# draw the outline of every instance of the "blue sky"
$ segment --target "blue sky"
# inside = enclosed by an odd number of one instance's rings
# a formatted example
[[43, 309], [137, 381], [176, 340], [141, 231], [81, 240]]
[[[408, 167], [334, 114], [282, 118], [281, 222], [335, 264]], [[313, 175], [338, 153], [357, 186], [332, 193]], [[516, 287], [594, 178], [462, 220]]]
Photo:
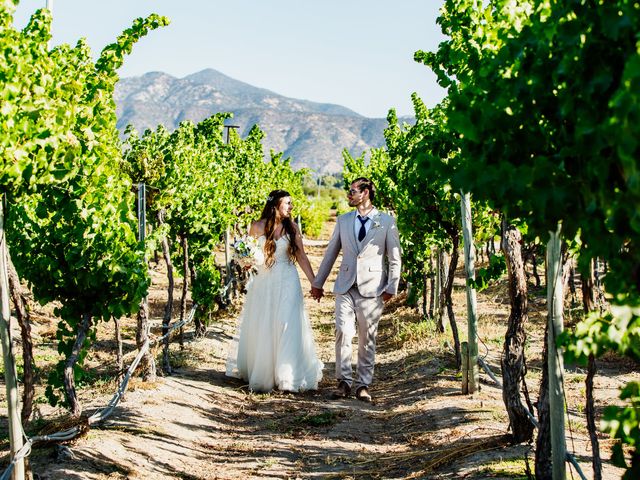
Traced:
[[[416, 91], [428, 106], [435, 105], [445, 95], [428, 68], [412, 61], [415, 50], [434, 50], [443, 38], [435, 22], [441, 2], [437, 0], [172, 0], [53, 0], [53, 44], [76, 42], [79, 37], [86, 37], [95, 55], [138, 17], [157, 12], [170, 18], [172, 25], [155, 31], [140, 41], [120, 71], [122, 77], [139, 75], [151, 71], [162, 71], [181, 78], [206, 68], [213, 68], [235, 79], [291, 97], [326, 103], [340, 104], [368, 117], [385, 117], [389, 108], [395, 107], [400, 115], [412, 115], [410, 95]], [[14, 18], [16, 27], [23, 28], [32, 12], [46, 5], [46, 0], [21, 0]]]

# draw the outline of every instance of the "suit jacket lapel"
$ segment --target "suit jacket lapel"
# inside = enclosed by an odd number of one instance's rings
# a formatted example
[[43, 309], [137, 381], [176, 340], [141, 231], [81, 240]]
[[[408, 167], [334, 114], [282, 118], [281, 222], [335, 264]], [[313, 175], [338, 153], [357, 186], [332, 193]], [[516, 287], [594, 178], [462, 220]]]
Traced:
[[351, 245], [355, 252], [360, 252], [360, 247], [355, 234], [355, 229], [354, 225], [356, 212], [354, 209], [349, 215], [345, 216], [345, 222], [347, 225], [344, 227], [347, 228], [349, 232], [348, 236], [351, 242]]

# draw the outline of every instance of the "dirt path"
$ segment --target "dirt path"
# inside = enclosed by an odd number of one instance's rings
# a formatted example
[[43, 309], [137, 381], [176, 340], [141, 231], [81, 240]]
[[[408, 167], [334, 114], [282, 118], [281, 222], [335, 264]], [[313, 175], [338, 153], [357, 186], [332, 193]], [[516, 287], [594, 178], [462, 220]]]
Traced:
[[[529, 445], [509, 446], [504, 442], [508, 424], [499, 389], [486, 381], [475, 395], [462, 395], [449, 346], [449, 334], [436, 334], [431, 323], [421, 322], [416, 312], [404, 306], [402, 296], [387, 306], [380, 327], [378, 356], [372, 404], [365, 404], [352, 398], [338, 401], [329, 399], [333, 386], [333, 295], [326, 296], [321, 303], [306, 300], [325, 369], [320, 391], [300, 394], [252, 394], [242, 382], [224, 376], [227, 343], [233, 331], [240, 304], [210, 327], [205, 339], [189, 340], [182, 352], [174, 345], [175, 374], [148, 385], [136, 380], [124, 401], [109, 420], [65, 448], [44, 447], [34, 450], [30, 460], [38, 479], [201, 479], [282, 478], [524, 478], [526, 454], [533, 464], [533, 453]], [[486, 359], [497, 374], [508, 306], [503, 291], [494, 288], [479, 296], [481, 333], [487, 349]], [[568, 373], [567, 386], [573, 429], [573, 448], [587, 474], [591, 478], [586, 430], [579, 406], [584, 375], [578, 370]], [[528, 383], [533, 398], [537, 392], [539, 377], [539, 356], [543, 317], [534, 313], [531, 317]], [[598, 377], [599, 406], [617, 394], [616, 389], [625, 379], [638, 374], [616, 367], [610, 375]], [[456, 287], [456, 308], [462, 336], [466, 336], [464, 294], [461, 280]], [[107, 387], [102, 394], [83, 392], [86, 411], [104, 405], [110, 395]], [[315, 269], [320, 262], [323, 243], [306, 247]], [[607, 464], [604, 478], [620, 478], [620, 471]], [[306, 279], [302, 287], [308, 292]]]

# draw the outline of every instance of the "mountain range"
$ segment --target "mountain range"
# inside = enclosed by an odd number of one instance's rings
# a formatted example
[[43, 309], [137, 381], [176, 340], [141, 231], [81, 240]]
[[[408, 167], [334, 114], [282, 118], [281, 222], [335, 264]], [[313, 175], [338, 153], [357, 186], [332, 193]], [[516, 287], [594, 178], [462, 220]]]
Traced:
[[342, 152], [345, 148], [354, 156], [358, 156], [372, 148], [384, 146], [383, 130], [387, 125], [386, 119], [365, 117], [343, 106], [290, 98], [231, 78], [213, 69], [207, 69], [183, 78], [177, 78], [163, 72], [152, 72], [136, 77], [124, 77], [116, 84], [115, 99], [117, 107], [118, 127], [122, 133], [128, 124], [132, 124], [140, 134], [146, 129], [155, 129], [161, 123], [171, 132], [181, 121], [190, 120], [196, 123], [217, 112], [232, 112], [234, 116], [230, 123], [239, 126], [238, 133], [244, 137], [256, 123], [265, 133], [264, 146], [265, 156], [272, 150], [284, 153], [285, 157], [291, 157], [291, 163], [294, 169], [309, 167], [319, 174], [341, 173], [343, 163]]

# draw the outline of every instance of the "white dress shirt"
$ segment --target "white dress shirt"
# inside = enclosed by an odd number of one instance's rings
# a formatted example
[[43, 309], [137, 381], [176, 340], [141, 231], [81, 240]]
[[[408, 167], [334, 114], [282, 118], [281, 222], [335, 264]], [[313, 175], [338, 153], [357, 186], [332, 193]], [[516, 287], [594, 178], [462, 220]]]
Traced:
[[[361, 218], [367, 217], [369, 219], [364, 225], [366, 234], [368, 233], [373, 223], [373, 217], [377, 214], [377, 210], [374, 206], [374, 208], [368, 212], [370, 213]], [[354, 232], [356, 240], [358, 239], [358, 236], [362, 223], [358, 217], [359, 213], [358, 215], [357, 210], [354, 221]]]

